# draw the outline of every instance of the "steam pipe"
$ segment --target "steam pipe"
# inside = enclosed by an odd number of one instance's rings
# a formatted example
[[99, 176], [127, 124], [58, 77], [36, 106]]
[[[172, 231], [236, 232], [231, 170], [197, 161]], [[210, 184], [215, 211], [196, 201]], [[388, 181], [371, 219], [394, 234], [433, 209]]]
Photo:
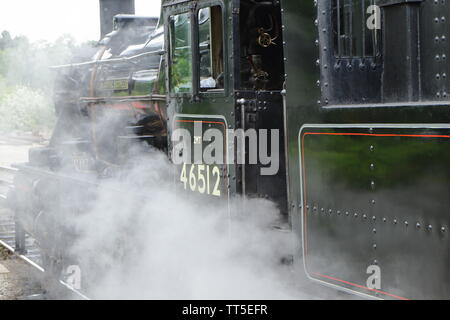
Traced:
[[133, 60], [141, 58], [147, 56], [155, 56], [160, 55], [160, 56], [165, 54], [165, 50], [158, 50], [156, 51], [152, 51], [143, 53], [133, 56], [129, 57], [117, 58], [105, 60], [97, 60], [79, 63], [62, 65], [58, 66], [53, 66], [49, 68], [53, 70], [59, 69], [89, 66], [100, 65], [114, 64], [115, 63], [126, 62], [133, 63]]

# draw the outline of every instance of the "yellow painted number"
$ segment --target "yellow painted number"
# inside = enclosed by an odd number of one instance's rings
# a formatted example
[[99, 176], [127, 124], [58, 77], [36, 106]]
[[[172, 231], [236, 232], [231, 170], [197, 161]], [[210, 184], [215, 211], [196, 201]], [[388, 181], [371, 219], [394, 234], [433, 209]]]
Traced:
[[[202, 164], [192, 164], [188, 171], [187, 165], [183, 164], [180, 176], [180, 180], [183, 184], [186, 191], [188, 187], [188, 184], [191, 191], [215, 196], [219, 197], [221, 196], [220, 185], [221, 179], [220, 170], [217, 166], [213, 166], [211, 171], [211, 166]], [[211, 186], [214, 185], [212, 192], [211, 191]], [[212, 177], [213, 181], [210, 181]]]

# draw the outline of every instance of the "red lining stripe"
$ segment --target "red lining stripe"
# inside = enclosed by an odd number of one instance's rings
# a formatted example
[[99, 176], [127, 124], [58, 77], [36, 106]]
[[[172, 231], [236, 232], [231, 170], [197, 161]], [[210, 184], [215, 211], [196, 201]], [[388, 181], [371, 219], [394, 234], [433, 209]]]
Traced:
[[360, 288], [378, 293], [379, 293], [401, 300], [405, 300], [409, 301], [411, 299], [409, 299], [399, 296], [382, 291], [381, 290], [373, 289], [360, 285], [329, 276], [317, 273], [311, 273], [314, 275], [332, 280], [350, 285]]
[[[303, 212], [304, 224], [303, 228], [304, 234], [304, 245], [305, 259], [307, 256], [307, 252], [308, 248], [307, 243], [308, 240], [307, 235], [307, 220], [306, 207], [307, 199], [306, 178], [306, 174], [304, 156], [304, 140], [307, 135], [320, 135], [343, 136], [361, 136], [384, 137], [400, 137], [423, 138], [450, 138], [450, 135], [424, 135], [402, 134], [381, 134], [359, 133], [346, 133], [312, 132], [305, 132], [302, 136], [302, 144], [301, 148], [302, 156], [303, 187], [304, 198], [303, 205]], [[331, 280], [343, 283], [360, 288], [371, 291], [383, 294], [397, 299], [404, 300], [409, 300], [409, 299], [392, 294], [382, 291], [368, 288], [364, 286], [360, 285], [354, 283], [318, 273], [311, 273], [314, 275]]]

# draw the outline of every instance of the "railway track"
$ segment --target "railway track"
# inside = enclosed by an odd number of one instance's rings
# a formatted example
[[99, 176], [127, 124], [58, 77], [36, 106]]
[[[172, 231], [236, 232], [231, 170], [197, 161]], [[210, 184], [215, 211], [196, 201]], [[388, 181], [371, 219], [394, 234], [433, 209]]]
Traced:
[[[16, 251], [16, 234], [14, 216], [11, 214], [2, 214], [0, 217], [0, 245], [34, 268], [43, 273], [45, 272], [43, 267], [41, 254], [39, 248], [37, 247], [35, 239], [26, 234], [25, 239], [25, 253], [20, 253]], [[0, 165], [0, 208], [4, 207], [7, 197], [7, 193], [9, 189], [13, 188], [13, 183], [14, 175], [17, 171], [17, 169]], [[82, 299], [89, 300], [88, 297], [65, 282], [61, 280], [58, 282], [77, 297]]]

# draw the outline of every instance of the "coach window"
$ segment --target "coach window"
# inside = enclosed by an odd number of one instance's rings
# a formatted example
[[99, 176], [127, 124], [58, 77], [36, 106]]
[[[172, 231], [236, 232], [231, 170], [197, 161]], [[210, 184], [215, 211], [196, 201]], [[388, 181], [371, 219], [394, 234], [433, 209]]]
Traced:
[[201, 8], [198, 12], [199, 51], [200, 61], [199, 67], [200, 85], [200, 92], [222, 90], [224, 87], [224, 75], [223, 42], [223, 19], [221, 6], [211, 6], [213, 7]]
[[335, 53], [336, 58], [352, 58], [377, 57], [381, 51], [380, 43], [381, 35], [381, 11], [376, 0], [332, 0], [333, 10], [333, 30]]
[[191, 31], [191, 26], [190, 13], [184, 13], [170, 17], [170, 48], [171, 52], [170, 59], [170, 90], [174, 93], [188, 93], [192, 92], [192, 54]]

